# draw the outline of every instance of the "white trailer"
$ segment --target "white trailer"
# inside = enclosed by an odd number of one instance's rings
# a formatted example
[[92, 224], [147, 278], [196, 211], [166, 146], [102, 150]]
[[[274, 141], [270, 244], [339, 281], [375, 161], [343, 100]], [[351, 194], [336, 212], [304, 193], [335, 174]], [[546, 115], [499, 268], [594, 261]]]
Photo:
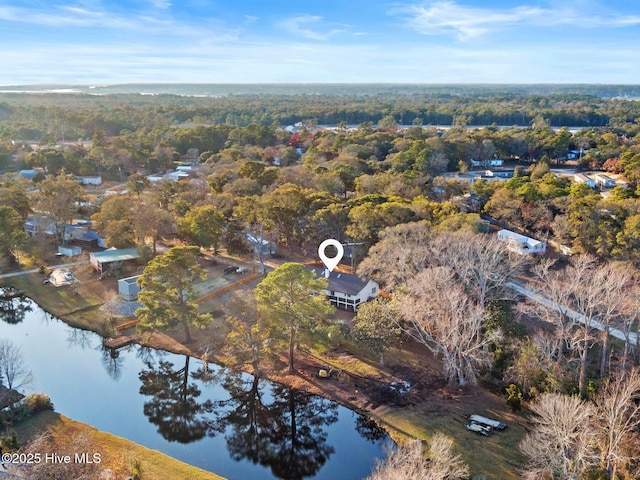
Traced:
[[473, 422], [484, 425], [487, 425], [497, 430], [504, 430], [507, 426], [506, 424], [493, 419], [488, 418], [483, 416], [473, 414], [469, 418], [471, 422]]
[[58, 246], [58, 253], [65, 256], [70, 257], [76, 256], [82, 254], [82, 248], [77, 246]]

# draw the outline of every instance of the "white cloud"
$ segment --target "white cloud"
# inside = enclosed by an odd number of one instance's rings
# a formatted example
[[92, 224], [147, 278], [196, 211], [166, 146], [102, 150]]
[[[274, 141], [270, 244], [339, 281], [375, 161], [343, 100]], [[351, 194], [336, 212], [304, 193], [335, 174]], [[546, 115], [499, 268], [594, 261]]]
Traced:
[[594, 49], [592, 45], [563, 45], [552, 51], [500, 44], [497, 48], [461, 47], [445, 47], [431, 48], [415, 43], [395, 44], [385, 48], [375, 44], [341, 45], [311, 42], [290, 42], [280, 41], [232, 42], [222, 45], [207, 45], [184, 42], [177, 44], [168, 39], [162, 45], [117, 43], [94, 45], [60, 44], [56, 45], [26, 44], [19, 49], [0, 44], [0, 56], [3, 60], [3, 68], [0, 72], [0, 84], [47, 83], [106, 83], [157, 82], [183, 83], [320, 82], [503, 83], [571, 83], [577, 80], [588, 83], [634, 83], [640, 74], [640, 67], [627, 59], [637, 57], [636, 47], [604, 43], [601, 49]]
[[259, 17], [251, 15], [246, 15], [244, 16], [245, 20], [244, 24], [250, 24], [256, 22], [259, 18]]
[[[98, 6], [92, 9], [68, 5], [37, 9], [0, 6], [0, 20], [19, 24], [32, 25], [65, 29], [72, 27], [68, 30], [73, 32], [73, 27], [82, 28], [99, 28], [102, 35], [106, 35], [110, 32], [117, 32], [119, 37], [130, 33], [137, 35], [167, 35], [173, 37], [199, 38], [206, 42], [233, 41], [237, 35], [237, 30], [227, 27], [216, 19], [202, 19], [198, 24], [178, 21], [165, 14], [155, 15], [150, 12], [131, 12], [123, 14], [108, 11]], [[165, 0], [152, 0], [158, 7], [171, 5]]]
[[389, 14], [407, 17], [409, 27], [422, 34], [431, 35], [452, 34], [460, 40], [465, 40], [508, 27], [531, 25], [539, 27], [563, 25], [571, 25], [575, 27], [632, 26], [640, 24], [640, 16], [636, 15], [623, 14], [602, 9], [594, 12], [585, 11], [583, 4], [581, 8], [574, 8], [569, 4], [564, 4], [560, 7], [546, 8], [530, 5], [502, 9], [465, 6], [452, 1], [446, 0], [398, 7], [390, 10]]
[[164, 10], [169, 9], [172, 5], [171, 1], [165, 0], [150, 0], [151, 5], [156, 8]]
[[[279, 25], [290, 33], [304, 38], [321, 41], [326, 40], [335, 34], [344, 32], [345, 28], [337, 29], [330, 29], [324, 26], [322, 22], [324, 18], [320, 16], [306, 15], [299, 15], [283, 20]], [[309, 28], [313, 26], [317, 27], [315, 29]]]

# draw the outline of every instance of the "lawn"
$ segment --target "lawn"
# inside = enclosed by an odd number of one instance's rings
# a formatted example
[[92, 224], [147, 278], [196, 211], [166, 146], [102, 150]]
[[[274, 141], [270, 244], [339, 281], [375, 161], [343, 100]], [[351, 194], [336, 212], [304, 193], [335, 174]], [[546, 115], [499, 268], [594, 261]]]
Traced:
[[[343, 337], [332, 341], [319, 333], [306, 341], [313, 346], [309, 353], [317, 358], [343, 370], [346, 374], [355, 378], [364, 377], [378, 379], [383, 382], [391, 380], [409, 380], [416, 388], [408, 394], [405, 401], [396, 404], [369, 397], [362, 407], [386, 429], [396, 441], [404, 441], [408, 438], [430, 439], [434, 433], [440, 431], [453, 439], [456, 449], [470, 468], [472, 475], [509, 480], [520, 479], [518, 470], [525, 460], [518, 447], [525, 435], [527, 421], [525, 417], [514, 413], [506, 406], [505, 398], [491, 392], [489, 385], [449, 390], [441, 377], [441, 363], [424, 348], [409, 342], [399, 343], [385, 354], [385, 366], [379, 365], [379, 360]], [[465, 428], [469, 414], [478, 414], [504, 421], [509, 426], [503, 431], [496, 431], [488, 438], [469, 431]]]
[[10, 286], [20, 291], [37, 302], [42, 309], [60, 318], [64, 317], [65, 321], [74, 326], [99, 332], [104, 331], [109, 317], [99, 307], [106, 301], [106, 297], [111, 296], [114, 292], [105, 286], [100, 285], [100, 289], [88, 282], [80, 282], [77, 295], [71, 285], [56, 287], [50, 284], [43, 284], [43, 277], [37, 273], [33, 273], [7, 278], [0, 280], [0, 285]]

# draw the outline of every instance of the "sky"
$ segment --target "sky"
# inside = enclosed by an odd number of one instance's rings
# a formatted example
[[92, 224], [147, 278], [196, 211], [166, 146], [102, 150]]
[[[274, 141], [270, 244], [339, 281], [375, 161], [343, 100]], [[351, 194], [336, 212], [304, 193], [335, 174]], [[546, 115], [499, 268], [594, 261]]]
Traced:
[[563, 83], [640, 84], [640, 2], [636, 0], [444, 0], [440, 1], [314, 0], [310, 2], [270, 0], [0, 0], [0, 85], [43, 84], [186, 83]]

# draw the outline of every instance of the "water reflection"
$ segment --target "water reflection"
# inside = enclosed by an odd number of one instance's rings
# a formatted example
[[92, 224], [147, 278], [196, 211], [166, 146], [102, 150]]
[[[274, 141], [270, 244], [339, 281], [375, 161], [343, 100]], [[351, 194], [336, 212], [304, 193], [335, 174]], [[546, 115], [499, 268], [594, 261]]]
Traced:
[[305, 477], [315, 476], [321, 467], [335, 451], [333, 447], [326, 442], [327, 434], [323, 427], [337, 421], [337, 404], [321, 397], [280, 385], [275, 385], [273, 389], [274, 401], [271, 407], [271, 411], [274, 416], [276, 427], [271, 433], [269, 452], [270, 465], [273, 475], [283, 479], [301, 479]]
[[[382, 442], [372, 443], [362, 439], [376, 437], [364, 419], [338, 405], [331, 406], [331, 402], [245, 375], [229, 374], [212, 365], [212, 374], [205, 375], [199, 361], [159, 350], [132, 346], [119, 349], [117, 359], [102, 351], [102, 338], [88, 333], [71, 334], [69, 327], [28, 301], [11, 298], [27, 315], [15, 324], [0, 326], [1, 336], [19, 344], [34, 374], [33, 391], [45, 391], [53, 400], [60, 413], [160, 451], [185, 462], [230, 478], [300, 478], [311, 475], [319, 480], [355, 480], [369, 475], [373, 457], [381, 455]], [[5, 303], [2, 308], [9, 311], [13, 320], [21, 317], [12, 313], [21, 309]], [[87, 335], [94, 339], [87, 346]], [[69, 383], [69, 378], [83, 379]]]
[[147, 364], [148, 369], [140, 372], [139, 377], [141, 382], [140, 393], [152, 398], [144, 404], [144, 414], [148, 417], [150, 422], [158, 427], [158, 432], [166, 439], [171, 442], [188, 443], [201, 439], [206, 435], [213, 433], [214, 424], [205, 414], [212, 412], [214, 403], [210, 400], [198, 402], [201, 391], [195, 383], [189, 381], [189, 369], [190, 357], [185, 356], [185, 364], [183, 368], [175, 369], [173, 363], [165, 361], [160, 361], [157, 367]]
[[88, 349], [95, 349], [94, 344], [95, 337], [95, 333], [86, 330], [75, 328], [68, 327], [67, 332], [67, 340], [68, 346], [76, 346], [83, 350]]
[[102, 346], [102, 362], [105, 369], [108, 375], [114, 380], [118, 380], [121, 378], [124, 368], [124, 360], [122, 356], [115, 354], [113, 350]]
[[15, 289], [11, 287], [0, 288], [0, 320], [1, 320], [8, 324], [17, 324], [23, 321], [27, 313], [33, 310], [31, 300]]
[[144, 406], [144, 413], [167, 440], [186, 443], [200, 439], [206, 435], [213, 436], [223, 432], [230, 456], [237, 461], [245, 460], [270, 468], [275, 477], [292, 480], [315, 476], [336, 449], [327, 442], [326, 427], [338, 421], [338, 405], [327, 399], [285, 386], [275, 384], [270, 386], [259, 378], [231, 371], [222, 370], [212, 373], [200, 369], [192, 374], [192, 379], [197, 379], [212, 388], [221, 385], [229, 396], [223, 400], [198, 402], [201, 391], [189, 378], [189, 357], [185, 357], [185, 368], [176, 369], [171, 362], [160, 362], [157, 368], [152, 367], [140, 373], [141, 393], [153, 397]]
[[360, 414], [355, 414], [357, 415], [355, 428], [358, 433], [364, 438], [374, 443], [378, 441], [383, 440], [387, 438], [387, 432], [376, 422], [365, 416]]
[[270, 389], [259, 378], [235, 373], [229, 373], [224, 377], [223, 386], [230, 395], [229, 399], [217, 403], [217, 424], [225, 430], [225, 438], [230, 455], [236, 462], [244, 459], [270, 468], [274, 476], [284, 479], [298, 479], [314, 476], [334, 452], [334, 448], [327, 444], [327, 434], [324, 427], [334, 423], [338, 420], [337, 405], [324, 398], [281, 385], [272, 385]]

